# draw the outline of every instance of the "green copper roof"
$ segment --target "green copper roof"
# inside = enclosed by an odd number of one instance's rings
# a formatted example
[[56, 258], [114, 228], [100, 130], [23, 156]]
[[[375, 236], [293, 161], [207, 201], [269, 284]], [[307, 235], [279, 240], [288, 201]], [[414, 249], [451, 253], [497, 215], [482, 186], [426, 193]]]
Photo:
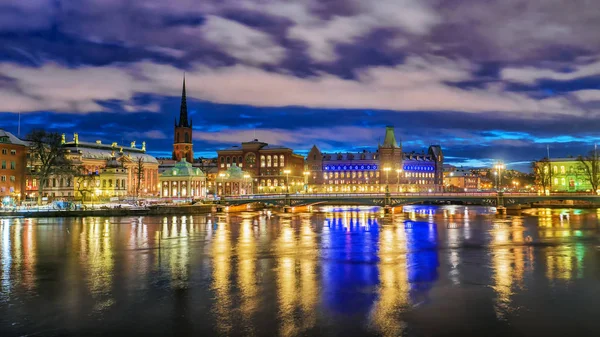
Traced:
[[248, 174], [241, 169], [241, 168], [234, 164], [229, 168], [225, 171], [226, 179], [230, 179], [234, 180], [243, 179], [245, 174]]
[[192, 167], [192, 164], [187, 162], [185, 158], [182, 158], [181, 161], [177, 162], [173, 168], [167, 170], [160, 175], [163, 176], [180, 176], [184, 177], [193, 176], [193, 177], [197, 176], [202, 177], [206, 175], [198, 168]]
[[394, 128], [393, 126], [386, 126], [386, 131], [384, 141], [382, 147], [391, 147], [393, 148], [398, 147], [398, 144], [395, 137]]

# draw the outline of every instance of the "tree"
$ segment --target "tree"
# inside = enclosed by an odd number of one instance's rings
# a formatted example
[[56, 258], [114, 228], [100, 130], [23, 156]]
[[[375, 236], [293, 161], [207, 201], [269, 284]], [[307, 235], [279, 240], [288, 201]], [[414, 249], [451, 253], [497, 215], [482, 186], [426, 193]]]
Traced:
[[541, 160], [532, 163], [532, 168], [535, 179], [536, 186], [541, 186], [543, 193], [550, 189], [552, 180], [552, 176], [551, 163], [547, 157]]
[[144, 158], [140, 156], [136, 161], [134, 169], [135, 179], [135, 194], [136, 198], [138, 198], [140, 194], [143, 180], [144, 180]]
[[46, 186], [51, 177], [58, 177], [73, 176], [74, 172], [72, 162], [66, 156], [66, 151], [62, 144], [62, 137], [59, 133], [48, 132], [44, 130], [34, 130], [26, 137], [29, 144], [29, 166], [31, 169], [30, 175], [34, 178], [38, 180], [38, 197], [37, 204], [41, 204], [42, 197]]
[[87, 196], [93, 197], [94, 190], [96, 185], [96, 180], [98, 177], [98, 175], [94, 173], [88, 173], [82, 166], [78, 172], [76, 181], [76, 185], [77, 191], [82, 198], [82, 201], [85, 201]]
[[592, 188], [592, 193], [596, 193], [600, 184], [600, 158], [598, 154], [597, 149], [593, 149], [587, 156], [578, 156], [579, 168], [582, 172], [584, 177], [590, 184]]

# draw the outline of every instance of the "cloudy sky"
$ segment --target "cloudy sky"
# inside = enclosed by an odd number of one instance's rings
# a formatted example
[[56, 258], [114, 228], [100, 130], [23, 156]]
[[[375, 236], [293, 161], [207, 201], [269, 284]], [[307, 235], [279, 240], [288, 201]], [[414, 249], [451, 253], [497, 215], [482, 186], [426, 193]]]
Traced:
[[200, 0], [0, 0], [0, 127], [16, 133], [19, 111], [21, 115], [21, 134], [40, 127], [70, 134], [79, 131], [80, 139], [125, 142], [146, 140], [149, 151], [158, 156], [170, 156], [174, 118], [178, 115], [182, 76], [186, 72], [189, 110], [194, 123], [196, 154], [213, 157], [215, 149], [256, 138], [271, 143], [287, 145], [304, 154], [314, 144], [329, 152], [376, 147], [386, 124], [394, 125], [405, 149], [420, 151], [430, 144], [442, 144], [448, 163], [479, 167], [499, 158], [521, 168], [527, 162], [545, 155], [547, 144], [553, 156], [577, 155], [591, 149], [598, 138], [600, 121], [600, 4], [595, 0], [460, 0]]

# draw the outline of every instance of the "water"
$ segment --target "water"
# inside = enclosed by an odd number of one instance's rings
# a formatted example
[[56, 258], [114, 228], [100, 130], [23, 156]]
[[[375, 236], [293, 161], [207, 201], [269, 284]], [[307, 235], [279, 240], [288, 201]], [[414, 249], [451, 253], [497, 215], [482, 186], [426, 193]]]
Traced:
[[214, 216], [90, 218], [76, 219], [0, 219], [0, 335], [68, 336], [131, 335], [160, 336], [211, 335], [258, 336], [459, 336], [600, 336], [600, 251], [599, 228], [600, 210], [534, 210], [521, 216], [496, 217], [486, 208], [446, 206], [442, 207], [405, 207], [405, 213], [384, 217], [377, 208], [328, 207], [320, 213], [264, 215], [249, 213]]

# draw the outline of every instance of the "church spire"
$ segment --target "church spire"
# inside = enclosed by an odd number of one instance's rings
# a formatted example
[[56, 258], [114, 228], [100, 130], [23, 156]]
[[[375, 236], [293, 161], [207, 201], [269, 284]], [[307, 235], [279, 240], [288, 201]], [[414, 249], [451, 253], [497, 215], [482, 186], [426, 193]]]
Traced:
[[188, 113], [187, 109], [186, 92], [185, 79], [185, 75], [184, 73], [183, 81], [183, 85], [181, 101], [180, 112], [179, 124], [177, 125], [180, 127], [191, 127], [191, 123], [188, 123]]

